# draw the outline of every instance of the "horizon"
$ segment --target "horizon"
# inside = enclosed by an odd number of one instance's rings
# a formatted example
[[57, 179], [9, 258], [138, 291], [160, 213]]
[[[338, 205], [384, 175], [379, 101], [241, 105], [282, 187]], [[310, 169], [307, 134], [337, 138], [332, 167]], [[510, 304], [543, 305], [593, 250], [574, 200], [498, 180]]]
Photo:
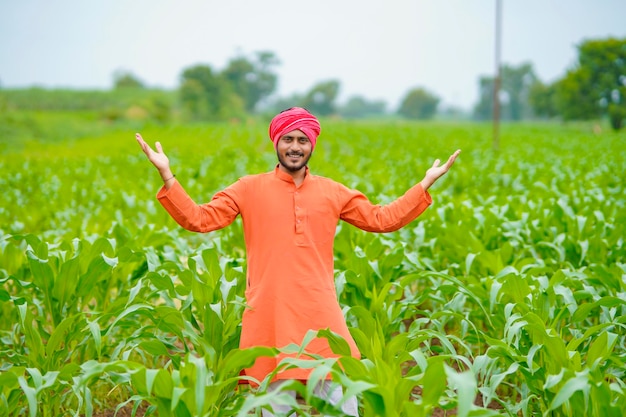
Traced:
[[[433, 4], [427, 1], [399, 0], [391, 6], [382, 6], [373, 0], [336, 2], [324, 0], [315, 7], [293, 10], [294, 6], [285, 0], [273, 0], [249, 4], [239, 11], [241, 5], [212, 1], [189, 0], [183, 6], [160, 2], [114, 0], [105, 4], [85, 4], [64, 0], [54, 3], [33, 0], [24, 2], [0, 4], [0, 60], [0, 89], [39, 87], [49, 89], [106, 90], [112, 88], [115, 71], [127, 71], [150, 88], [174, 90], [184, 68], [204, 63], [219, 72], [231, 58], [241, 55], [248, 57], [258, 51], [272, 51], [282, 63], [275, 68], [279, 83], [275, 95], [285, 97], [306, 92], [317, 83], [333, 79], [341, 82], [340, 103], [357, 94], [370, 101], [384, 100], [389, 108], [396, 108], [401, 98], [412, 88], [421, 87], [440, 97], [442, 109], [451, 106], [468, 112], [477, 101], [479, 77], [495, 75], [495, 0], [466, 3], [461, 0]], [[564, 75], [575, 63], [577, 55], [576, 45], [587, 39], [626, 38], [626, 2], [615, 0], [596, 2], [589, 0], [531, 0], [523, 3], [502, 1], [502, 64], [516, 66], [529, 61], [541, 82], [550, 83]], [[320, 27], [308, 28], [308, 21], [321, 22]], [[308, 16], [303, 25], [293, 16]]]

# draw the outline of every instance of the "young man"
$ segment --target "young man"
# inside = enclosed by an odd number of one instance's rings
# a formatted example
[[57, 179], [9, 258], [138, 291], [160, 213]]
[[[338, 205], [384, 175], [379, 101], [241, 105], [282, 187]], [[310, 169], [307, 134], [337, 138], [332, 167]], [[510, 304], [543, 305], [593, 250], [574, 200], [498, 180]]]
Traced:
[[[264, 346], [283, 347], [292, 343], [300, 344], [307, 331], [329, 328], [343, 337], [349, 343], [353, 356], [360, 357], [357, 347], [349, 332], [336, 296], [333, 269], [333, 243], [337, 223], [340, 219], [364, 230], [374, 232], [389, 232], [397, 230], [416, 219], [433, 201], [426, 190], [452, 166], [460, 151], [453, 153], [443, 166], [437, 159], [421, 181], [392, 203], [382, 206], [372, 204], [364, 194], [329, 179], [310, 174], [307, 164], [314, 150], [320, 130], [318, 119], [305, 109], [296, 107], [281, 112], [272, 119], [268, 130], [278, 157], [278, 164], [272, 172], [243, 177], [214, 196], [209, 203], [196, 204], [176, 180], [160, 143], [156, 142], [156, 152], [137, 134], [136, 138], [147, 157], [158, 170], [164, 182], [157, 195], [158, 200], [173, 218], [185, 229], [198, 232], [208, 232], [229, 226], [239, 214], [242, 218], [247, 255], [247, 276], [246, 299], [250, 308], [243, 312], [240, 347]], [[260, 380], [272, 371], [283, 357], [259, 358], [246, 374]], [[325, 339], [312, 340], [306, 351], [326, 357], [335, 357]], [[277, 375], [277, 381], [293, 379], [306, 380], [311, 370], [290, 369]], [[344, 403], [344, 413], [357, 416], [356, 398]], [[341, 397], [341, 391], [328, 393], [328, 387], [321, 387], [321, 392], [336, 404]]]

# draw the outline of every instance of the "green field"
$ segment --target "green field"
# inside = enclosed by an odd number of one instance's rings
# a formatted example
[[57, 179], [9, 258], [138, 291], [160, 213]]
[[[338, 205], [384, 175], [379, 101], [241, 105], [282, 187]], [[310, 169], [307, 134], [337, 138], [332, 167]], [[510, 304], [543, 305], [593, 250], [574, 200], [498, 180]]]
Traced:
[[[338, 383], [360, 396], [361, 416], [626, 416], [626, 265], [626, 138], [607, 129], [599, 131], [586, 124], [511, 124], [502, 126], [500, 151], [492, 151], [490, 125], [468, 123], [350, 122], [322, 119], [322, 132], [310, 164], [311, 170], [363, 191], [373, 202], [389, 202], [419, 180], [435, 158], [447, 158], [457, 147], [463, 150], [453, 169], [430, 189], [435, 203], [417, 220], [398, 232], [380, 235], [364, 233], [346, 224], [339, 225], [334, 250], [338, 296], [363, 359], [314, 360], [318, 376], [330, 372]], [[157, 416], [247, 416], [281, 393], [269, 394], [238, 385], [238, 373], [260, 355], [274, 354], [275, 349], [238, 350], [239, 327], [244, 304], [245, 251], [240, 220], [225, 230], [202, 235], [181, 230], [154, 199], [162, 182], [133, 139], [137, 129], [148, 142], [161, 141], [177, 178], [199, 203], [243, 175], [271, 170], [276, 163], [265, 120], [227, 124], [163, 125], [128, 124], [108, 126], [94, 120], [92, 131], [85, 131], [89, 118], [71, 125], [70, 120], [24, 113], [5, 120], [2, 132], [12, 132], [1, 146], [0, 268], [0, 416], [92, 416], [127, 405]], [[311, 385], [294, 385], [303, 400], [295, 406], [302, 415], [342, 415], [313, 395]], [[331, 333], [310, 336], [327, 337], [339, 353], [346, 346]], [[310, 366], [311, 361], [295, 360], [282, 366]]]

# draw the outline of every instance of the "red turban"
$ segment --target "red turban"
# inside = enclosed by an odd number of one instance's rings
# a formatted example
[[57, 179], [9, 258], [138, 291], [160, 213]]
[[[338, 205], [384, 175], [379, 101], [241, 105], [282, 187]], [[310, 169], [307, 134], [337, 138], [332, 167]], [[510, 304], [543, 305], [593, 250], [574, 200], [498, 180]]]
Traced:
[[319, 136], [321, 128], [318, 119], [305, 109], [298, 107], [294, 107], [277, 114], [272, 120], [269, 127], [269, 135], [276, 148], [279, 139], [284, 135], [294, 130], [300, 130], [308, 137], [311, 142], [313, 151], [316, 144], [317, 138]]

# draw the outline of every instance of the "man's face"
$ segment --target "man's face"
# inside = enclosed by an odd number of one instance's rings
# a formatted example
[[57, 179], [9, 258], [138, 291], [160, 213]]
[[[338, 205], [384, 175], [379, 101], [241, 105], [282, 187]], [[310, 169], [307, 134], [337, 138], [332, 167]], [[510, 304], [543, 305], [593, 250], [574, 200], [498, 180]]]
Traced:
[[295, 130], [285, 134], [278, 140], [276, 148], [279, 162], [288, 172], [296, 172], [304, 168], [307, 164], [312, 152], [312, 144], [306, 135], [301, 130]]

